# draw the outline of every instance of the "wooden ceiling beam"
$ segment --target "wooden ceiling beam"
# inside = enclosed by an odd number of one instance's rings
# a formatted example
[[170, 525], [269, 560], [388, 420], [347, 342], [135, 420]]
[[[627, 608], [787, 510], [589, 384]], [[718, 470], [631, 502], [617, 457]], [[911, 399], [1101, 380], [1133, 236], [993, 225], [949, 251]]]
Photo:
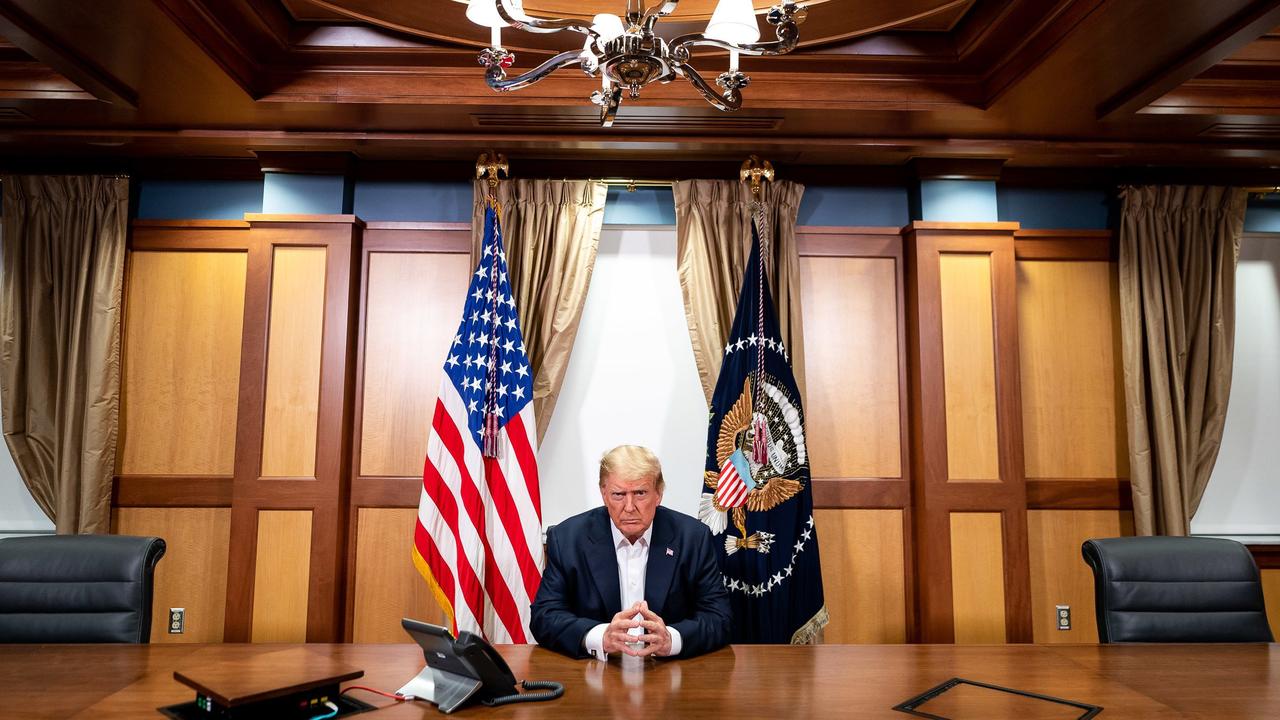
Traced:
[[[1109, 120], [1137, 113], [1171, 91], [1212, 67], [1246, 45], [1264, 35], [1280, 24], [1280, 0], [1257, 0], [1209, 30], [1170, 62], [1162, 63], [1159, 67], [1101, 103], [1097, 109], [1097, 117], [1102, 120]], [[1141, 28], [1134, 28], [1134, 47], [1140, 46]]]
[[138, 94], [136, 90], [87, 57], [79, 54], [73, 46], [60, 42], [56, 34], [28, 14], [12, 0], [0, 0], [0, 35], [33, 57], [49, 66], [80, 88], [102, 101], [129, 108], [137, 108]]
[[265, 27], [256, 22], [252, 13], [234, 12], [244, 9], [234, 3], [225, 3], [217, 7], [221, 13], [233, 13], [237, 21], [232, 31], [224, 19], [199, 0], [155, 0], [158, 7], [234, 82], [251, 98], [258, 98], [263, 92], [260, 79], [262, 66], [268, 61], [267, 52], [262, 49], [265, 37], [275, 41], [277, 54], [282, 54], [287, 48], [285, 41], [276, 37]]

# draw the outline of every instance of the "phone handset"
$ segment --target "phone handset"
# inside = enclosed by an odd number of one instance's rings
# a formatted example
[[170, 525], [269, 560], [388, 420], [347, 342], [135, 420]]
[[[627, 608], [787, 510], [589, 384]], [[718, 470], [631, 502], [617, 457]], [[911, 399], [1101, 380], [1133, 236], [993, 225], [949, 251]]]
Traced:
[[476, 695], [477, 699], [486, 706], [497, 706], [515, 703], [552, 700], [562, 696], [564, 691], [561, 684], [549, 681], [524, 681], [519, 684], [522, 689], [540, 691], [519, 693], [514, 676], [504, 658], [482, 638], [472, 633], [463, 631], [454, 642], [455, 653], [474, 671], [474, 677], [483, 683]]

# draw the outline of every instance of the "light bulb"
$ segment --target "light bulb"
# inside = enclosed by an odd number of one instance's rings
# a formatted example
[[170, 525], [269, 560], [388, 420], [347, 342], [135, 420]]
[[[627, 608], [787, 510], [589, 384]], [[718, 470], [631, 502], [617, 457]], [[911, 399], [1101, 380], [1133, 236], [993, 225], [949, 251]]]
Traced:
[[601, 13], [594, 16], [591, 28], [599, 35], [601, 45], [606, 44], [612, 40], [624, 34], [625, 30], [622, 20], [616, 15], [605, 13]]
[[[505, 27], [509, 25], [497, 12], [496, 4], [497, 0], [470, 0], [466, 12], [466, 17], [475, 24], [486, 27], [495, 28]], [[510, 16], [517, 19], [528, 17], [523, 13], [522, 0], [501, 0]]]
[[740, 45], [754, 43], [760, 39], [760, 33], [751, 0], [719, 0], [705, 31], [704, 35], [709, 38]]

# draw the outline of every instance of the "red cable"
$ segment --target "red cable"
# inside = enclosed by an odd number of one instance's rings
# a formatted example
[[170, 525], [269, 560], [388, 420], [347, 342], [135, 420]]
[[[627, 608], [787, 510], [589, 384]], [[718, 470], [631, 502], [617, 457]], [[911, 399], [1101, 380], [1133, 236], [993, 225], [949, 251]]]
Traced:
[[395, 693], [388, 692], [365, 686], [358, 686], [354, 685], [343, 689], [341, 695], [354, 690], [362, 690], [386, 697], [394, 699], [398, 702], [403, 702], [407, 700], [406, 696]]

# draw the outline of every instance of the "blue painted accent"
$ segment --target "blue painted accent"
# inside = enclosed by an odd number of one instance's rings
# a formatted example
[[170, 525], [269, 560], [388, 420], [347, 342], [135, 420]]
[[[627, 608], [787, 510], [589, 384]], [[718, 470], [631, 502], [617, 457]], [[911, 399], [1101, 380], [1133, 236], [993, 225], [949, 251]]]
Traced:
[[822, 187], [806, 187], [798, 212], [797, 224], [803, 226], [848, 226], [871, 227], [881, 226], [900, 227], [910, 222], [908, 192], [902, 187]]
[[920, 219], [930, 221], [965, 222], [993, 222], [998, 220], [998, 211], [996, 183], [992, 181], [968, 180], [922, 180], [919, 185], [920, 201]]
[[673, 189], [669, 187], [637, 187], [632, 193], [622, 186], [609, 186], [605, 206], [604, 225], [666, 225], [671, 226], [676, 225]]
[[190, 180], [141, 180], [139, 184], [136, 217], [140, 219], [227, 219], [242, 220], [245, 213], [262, 213], [263, 193], [263, 182], [259, 180], [212, 181]]
[[1011, 187], [997, 185], [998, 217], [1000, 221], [1018, 221], [1023, 228], [1042, 229], [1106, 229], [1110, 227], [1110, 219], [1113, 209], [1113, 194], [1104, 189], [1062, 189]]
[[1247, 205], [1245, 217], [1244, 230], [1248, 232], [1280, 232], [1280, 199], [1273, 199], [1269, 197], [1263, 200], [1251, 199]]
[[266, 173], [264, 177], [262, 200], [262, 212], [284, 214], [342, 214], [351, 212], [350, 189], [348, 180], [342, 176], [310, 175], [279, 173]]
[[461, 222], [471, 223], [472, 219], [473, 189], [471, 182], [373, 181], [356, 183], [354, 190], [354, 213], [366, 221]]

